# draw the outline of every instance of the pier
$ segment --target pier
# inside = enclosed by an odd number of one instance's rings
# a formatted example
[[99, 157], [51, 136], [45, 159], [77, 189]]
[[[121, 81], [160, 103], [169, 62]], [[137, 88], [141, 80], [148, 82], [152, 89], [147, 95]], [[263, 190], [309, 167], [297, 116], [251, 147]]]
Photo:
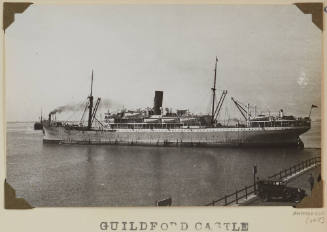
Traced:
[[[321, 164], [321, 157], [313, 157], [313, 158], [303, 161], [286, 169], [280, 171], [270, 176], [268, 176], [267, 180], [278, 180], [282, 181], [286, 183], [288, 187], [293, 187], [300, 188], [305, 190], [306, 194], [310, 196], [311, 192], [310, 186], [308, 180], [308, 175], [310, 172], [313, 176], [316, 184], [317, 182], [317, 178], [321, 172], [320, 168]], [[235, 191], [236, 192], [231, 193], [212, 201], [204, 206], [230, 206], [261, 205], [265, 206], [272, 205], [278, 205], [293, 206], [297, 204], [294, 202], [279, 202], [275, 201], [267, 202], [262, 201], [256, 194], [257, 186], [253, 184], [240, 189]]]

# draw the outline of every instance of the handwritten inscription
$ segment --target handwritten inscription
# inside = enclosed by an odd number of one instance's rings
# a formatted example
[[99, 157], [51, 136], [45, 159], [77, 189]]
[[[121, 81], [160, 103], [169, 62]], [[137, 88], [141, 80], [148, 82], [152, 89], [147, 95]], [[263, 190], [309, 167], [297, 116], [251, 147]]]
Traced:
[[303, 216], [306, 224], [322, 224], [326, 223], [325, 211], [296, 211], [294, 213], [293, 211], [293, 216]]
[[308, 224], [315, 224], [313, 223], [324, 224], [325, 222], [325, 218], [324, 216], [316, 217], [309, 216], [307, 217], [306, 218], [305, 223]]

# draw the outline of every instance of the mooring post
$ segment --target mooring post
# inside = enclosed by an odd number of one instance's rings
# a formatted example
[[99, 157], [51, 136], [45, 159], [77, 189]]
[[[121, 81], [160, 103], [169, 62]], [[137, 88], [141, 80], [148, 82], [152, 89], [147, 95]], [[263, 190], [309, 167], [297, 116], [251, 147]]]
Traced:
[[235, 194], [236, 204], [238, 204], [238, 190], [236, 190]]
[[256, 193], [256, 181], [257, 167], [255, 164], [253, 167], [253, 176], [254, 190], [255, 195]]

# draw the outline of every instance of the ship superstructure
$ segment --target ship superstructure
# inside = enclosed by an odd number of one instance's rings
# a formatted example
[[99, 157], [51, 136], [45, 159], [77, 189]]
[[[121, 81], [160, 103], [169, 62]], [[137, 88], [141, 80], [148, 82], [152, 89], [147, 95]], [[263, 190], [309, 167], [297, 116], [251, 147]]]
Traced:
[[[223, 90], [219, 99], [216, 104], [216, 79], [218, 59], [216, 57], [214, 81], [212, 92], [212, 105], [211, 114], [203, 115], [192, 114], [188, 110], [182, 109], [174, 111], [171, 109], [162, 107], [163, 97], [163, 91], [155, 91], [154, 103], [153, 107], [135, 110], [122, 110], [116, 113], [106, 113], [104, 120], [98, 120], [96, 116], [101, 100], [99, 97], [94, 105], [92, 92], [93, 84], [93, 72], [92, 70], [91, 89], [80, 123], [65, 123], [52, 120], [52, 113], [49, 114], [49, 119], [44, 125], [44, 142], [70, 144], [113, 144], [175, 146], [281, 146], [285, 145], [300, 146], [304, 146], [299, 136], [311, 128], [311, 121], [310, 116], [302, 118], [286, 115], [281, 109], [278, 115], [268, 115], [262, 114], [256, 115], [256, 112], [251, 112], [249, 105], [245, 105], [233, 98], [231, 98], [243, 118], [233, 125], [227, 126], [219, 123], [218, 118], [223, 104], [227, 94], [227, 90]], [[82, 123], [87, 114], [87, 124]]]

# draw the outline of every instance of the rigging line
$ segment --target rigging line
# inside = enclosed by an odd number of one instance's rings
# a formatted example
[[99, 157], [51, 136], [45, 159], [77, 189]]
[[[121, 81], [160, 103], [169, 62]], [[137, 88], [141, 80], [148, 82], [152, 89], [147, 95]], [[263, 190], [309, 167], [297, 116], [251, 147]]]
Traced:
[[[87, 100], [83, 99], [85, 100], [82, 100], [82, 101], [78, 103], [79, 108], [80, 107], [84, 106], [85, 105]], [[77, 110], [75, 111], [76, 113], [80, 111], [82, 110]], [[81, 108], [81, 109], [82, 109], [83, 108]]]
[[64, 119], [64, 123], [70, 122], [69, 121], [74, 113], [73, 111], [68, 117], [67, 116], [65, 121]]
[[[68, 116], [64, 122], [67, 123], [65, 122], [69, 122], [69, 120], [70, 120], [80, 111], [77, 110], [75, 111], [74, 111]], [[82, 100], [77, 104], [75, 105], [77, 106], [81, 106], [85, 101], [86, 100]]]
[[[75, 115], [80, 112], [78, 111], [80, 110], [76, 110], [72, 116], [73, 117], [75, 118]], [[82, 102], [77, 105], [82, 106], [83, 104], [82, 103], [84, 102]]]
[[85, 107], [84, 110], [84, 111], [80, 120], [80, 123], [84, 121], [85, 113], [89, 105], [88, 106], [88, 102], [84, 102]]
[[81, 112], [77, 111], [72, 115], [72, 117], [74, 121], [79, 121], [75, 119], [77, 119], [77, 117], [74, 117], [79, 113]]
[[72, 117], [76, 114], [75, 113], [74, 111], [69, 117], [68, 116], [64, 122], [66, 122], [64, 123], [71, 122]]
[[238, 100], [237, 99], [238, 104], [245, 108], [247, 108], [247, 105], [245, 103], [241, 102]]
[[205, 113], [206, 111], [209, 115], [210, 113], [212, 104], [212, 100], [210, 96], [210, 102], [209, 100], [206, 108], [205, 109]]
[[103, 129], [104, 127], [104, 126], [95, 116], [94, 118], [102, 127]]

